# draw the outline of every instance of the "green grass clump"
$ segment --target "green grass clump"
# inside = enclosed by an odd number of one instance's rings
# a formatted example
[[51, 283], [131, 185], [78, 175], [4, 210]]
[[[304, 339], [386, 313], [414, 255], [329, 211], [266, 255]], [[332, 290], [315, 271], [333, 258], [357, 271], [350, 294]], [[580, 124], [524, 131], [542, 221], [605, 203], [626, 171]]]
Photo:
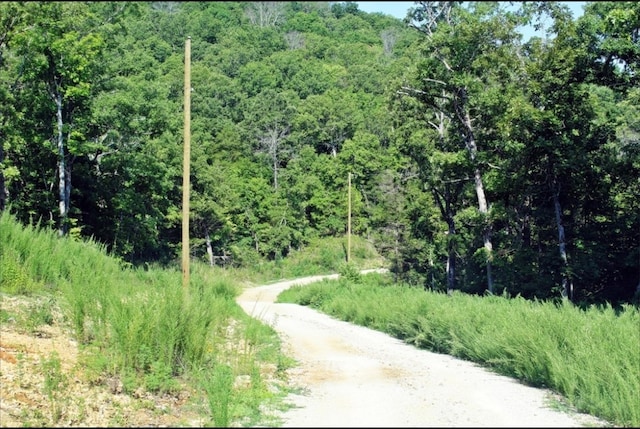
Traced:
[[12, 249], [8, 249], [4, 251], [0, 250], [0, 254], [2, 262], [0, 265], [0, 291], [12, 295], [30, 295], [41, 287], [38, 283], [31, 278], [25, 265], [18, 254]]

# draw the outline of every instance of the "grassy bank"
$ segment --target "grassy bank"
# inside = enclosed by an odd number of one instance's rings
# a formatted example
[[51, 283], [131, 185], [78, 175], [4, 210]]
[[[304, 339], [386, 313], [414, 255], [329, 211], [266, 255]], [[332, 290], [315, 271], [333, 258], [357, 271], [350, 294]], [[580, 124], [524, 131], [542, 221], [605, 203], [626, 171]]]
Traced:
[[[258, 264], [248, 269], [211, 267], [195, 261], [190, 268], [190, 283], [184, 287], [180, 268], [133, 268], [108, 255], [103, 246], [94, 242], [58, 237], [54, 231], [20, 225], [5, 211], [0, 217], [0, 297], [22, 296], [35, 298], [22, 314], [0, 313], [0, 322], [17, 321], [25, 331], [37, 332], [39, 326], [53, 323], [53, 312], [60, 310], [66, 325], [78, 344], [85, 379], [92, 385], [116, 381], [123, 394], [132, 395], [142, 390], [158, 395], [179, 396], [181, 391], [189, 390], [194, 404], [204, 405], [203, 420], [207, 426], [277, 426], [280, 422], [267, 410], [287, 408], [284, 399], [289, 392], [284, 371], [296, 363], [281, 352], [280, 340], [272, 328], [246, 315], [234, 300], [243, 287], [276, 279], [331, 273], [345, 265], [345, 240], [337, 239], [319, 241], [283, 260]], [[371, 246], [361, 239], [354, 238], [353, 259], [366, 268], [368, 263], [379, 263]], [[50, 417], [25, 415], [24, 426], [56, 426], [64, 417], [64, 410], [58, 410]], [[51, 363], [59, 363], [58, 357], [52, 356], [42, 364], [42, 373], [51, 373]], [[110, 426], [121, 426], [121, 421], [104, 422]], [[45, 388], [53, 396], [56, 385]]]
[[[96, 243], [60, 238], [52, 231], [18, 225], [6, 212], [0, 215], [0, 292], [5, 296], [47, 297], [45, 306], [21, 319], [25, 329], [50, 321], [53, 309], [59, 307], [81, 350], [81, 363], [90, 382], [97, 383], [117, 379], [124, 394], [132, 394], [140, 389], [160, 395], [171, 395], [188, 388], [194, 392], [194, 402], [209, 404], [204, 421], [210, 426], [227, 427], [233, 422], [244, 425], [265, 424], [264, 405], [273, 403], [275, 407], [287, 393], [284, 383], [278, 383], [283, 370], [294, 363], [281, 353], [279, 339], [272, 329], [247, 316], [234, 301], [242, 286], [229, 270], [213, 269], [196, 263], [192, 268], [189, 288], [182, 287], [182, 275], [179, 269], [137, 269], [126, 267], [116, 259], [108, 256], [102, 247]], [[19, 315], [3, 314], [1, 321], [16, 319]], [[273, 368], [269, 384], [264, 368]], [[40, 421], [46, 426], [57, 425], [55, 421]], [[24, 421], [27, 427], [35, 422]], [[104, 422], [116, 426], [119, 422]]]
[[570, 304], [565, 305], [496, 296], [481, 297], [457, 293], [452, 296], [392, 283], [387, 275], [374, 274], [360, 275], [351, 273], [336, 280], [328, 280], [304, 286], [295, 286], [281, 293], [277, 302], [291, 302], [310, 306], [339, 319], [381, 331], [421, 348], [451, 355], [478, 363], [501, 374], [513, 377], [533, 386], [549, 388], [561, 394], [578, 410], [601, 418], [621, 427], [640, 427], [640, 312], [637, 307], [627, 306], [618, 312], [607, 306], [582, 310]]

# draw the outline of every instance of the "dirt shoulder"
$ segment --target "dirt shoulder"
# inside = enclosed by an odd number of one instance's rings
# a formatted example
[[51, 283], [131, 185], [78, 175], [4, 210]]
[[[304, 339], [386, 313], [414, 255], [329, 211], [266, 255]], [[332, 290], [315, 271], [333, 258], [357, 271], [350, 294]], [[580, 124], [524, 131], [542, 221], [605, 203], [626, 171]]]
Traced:
[[[60, 321], [60, 315], [56, 314], [52, 325], [42, 325], [32, 332], [24, 332], [13, 319], [0, 324], [0, 427], [170, 427], [183, 426], [202, 427], [206, 422], [199, 417], [198, 410], [191, 402], [191, 394], [186, 390], [175, 396], [160, 396], [141, 391], [128, 395], [122, 393], [122, 386], [118, 380], [92, 380], [87, 378], [87, 373], [80, 360], [78, 345]], [[34, 304], [34, 298], [14, 297], [2, 295], [0, 299], [0, 308], [12, 314], [20, 312]]]
[[562, 412], [559, 399], [549, 391], [526, 386], [510, 378], [497, 375], [469, 362], [415, 348], [385, 334], [337, 320], [309, 308], [291, 304], [277, 304], [273, 302], [281, 291], [295, 284], [305, 284], [322, 278], [317, 276], [246, 289], [237, 301], [247, 313], [271, 325], [281, 336], [289, 352], [301, 364], [291, 374], [304, 390], [303, 394], [289, 396], [295, 407], [283, 414], [284, 427], [560, 427], [605, 426], [603, 422], [591, 416], [570, 412], [565, 406]]

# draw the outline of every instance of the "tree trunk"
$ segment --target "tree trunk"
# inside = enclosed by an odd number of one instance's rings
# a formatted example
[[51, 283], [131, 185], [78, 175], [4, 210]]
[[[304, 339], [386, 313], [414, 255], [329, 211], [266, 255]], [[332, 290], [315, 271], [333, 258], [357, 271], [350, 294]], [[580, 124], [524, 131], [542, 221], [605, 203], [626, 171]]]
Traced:
[[455, 227], [454, 222], [452, 217], [447, 220], [448, 225], [447, 250], [448, 252], [446, 268], [447, 284], [447, 294], [451, 296], [455, 288], [455, 264], [456, 260], [455, 255], [455, 247], [454, 243], [455, 235]]
[[214, 261], [213, 252], [211, 244], [210, 236], [207, 229], [205, 236], [207, 253], [209, 258], [210, 266], [214, 266]]
[[[492, 295], [493, 291], [492, 264], [491, 266], [492, 257], [491, 226], [488, 217], [488, 205], [484, 190], [481, 172], [476, 160], [477, 146], [474, 136], [472, 123], [467, 110], [462, 107], [458, 106], [457, 109], [460, 119], [463, 123], [467, 131], [465, 138], [465, 143], [470, 155], [471, 160], [474, 165], [474, 182], [478, 203], [479, 210], [483, 217], [483, 238], [486, 261], [487, 289]], [[466, 93], [463, 91], [462, 100], [466, 99]], [[464, 109], [464, 114], [459, 113]]]
[[520, 219], [521, 229], [521, 237], [523, 245], [526, 249], [531, 247], [531, 228], [530, 224], [531, 202], [531, 196], [527, 195], [524, 200], [523, 207], [523, 213]]
[[562, 222], [562, 212], [559, 200], [559, 185], [554, 184], [554, 190], [553, 197], [556, 221], [558, 232], [558, 240], [560, 256], [563, 262], [562, 285], [562, 289], [561, 293], [563, 299], [573, 301], [573, 286], [569, 271], [568, 256], [567, 258], [564, 226]]
[[[461, 136], [464, 140], [472, 162], [474, 170], [475, 188], [478, 200], [479, 210], [483, 217], [483, 238], [486, 261], [487, 285], [487, 290], [493, 294], [493, 282], [491, 264], [493, 255], [491, 237], [492, 229], [488, 217], [488, 206], [484, 190], [480, 169], [476, 160], [477, 147], [474, 135], [474, 130], [468, 109], [468, 95], [466, 87], [457, 85], [451, 79], [447, 85], [443, 80], [429, 79], [430, 83], [443, 84], [442, 88], [446, 88], [450, 95], [443, 97], [452, 103], [452, 112], [463, 129]], [[429, 39], [433, 38], [438, 25], [444, 22], [455, 28], [456, 24], [453, 20], [451, 12], [455, 2], [416, 2], [419, 6], [412, 11], [412, 17], [415, 22], [410, 25], [426, 35]], [[462, 72], [455, 72], [441, 52], [434, 52], [435, 56], [453, 77]], [[442, 112], [442, 107], [430, 104]], [[450, 85], [456, 85], [453, 89]], [[433, 103], [431, 100], [426, 103]]]
[[263, 150], [268, 154], [272, 164], [274, 189], [278, 190], [278, 170], [280, 146], [283, 141], [289, 133], [289, 127], [281, 127], [277, 124], [266, 130], [260, 138], [260, 142]]
[[475, 186], [480, 212], [483, 216], [483, 239], [485, 251], [486, 263], [487, 289], [492, 295], [493, 291], [492, 264], [491, 265], [492, 257], [491, 226], [488, 220], [488, 209], [481, 176], [479, 169], [476, 168], [474, 175]]
[[275, 154], [273, 159], [273, 163], [274, 181], [274, 190], [277, 190], [278, 188], [278, 165], [277, 154]]
[[252, 233], [252, 237], [254, 241], [255, 251], [258, 252], [259, 252], [259, 242], [257, 233], [253, 232]]
[[70, 183], [70, 172], [67, 167], [66, 163], [63, 133], [62, 104], [62, 94], [59, 92], [54, 95], [57, 108], [57, 127], [58, 131], [57, 136], [58, 164], [58, 170], [59, 182], [58, 186], [59, 194], [59, 213], [60, 217], [59, 224], [59, 235], [64, 237], [68, 232], [68, 216], [71, 184]]
[[446, 267], [447, 289], [447, 294], [451, 295], [455, 289], [455, 272], [456, 268], [455, 239], [456, 233], [454, 217], [455, 212], [451, 204], [452, 199], [457, 197], [461, 189], [454, 190], [455, 195], [452, 197], [451, 188], [451, 183], [445, 184], [444, 196], [437, 188], [432, 187], [432, 191], [434, 198], [443, 218], [446, 222], [448, 226], [447, 237], [447, 260]]

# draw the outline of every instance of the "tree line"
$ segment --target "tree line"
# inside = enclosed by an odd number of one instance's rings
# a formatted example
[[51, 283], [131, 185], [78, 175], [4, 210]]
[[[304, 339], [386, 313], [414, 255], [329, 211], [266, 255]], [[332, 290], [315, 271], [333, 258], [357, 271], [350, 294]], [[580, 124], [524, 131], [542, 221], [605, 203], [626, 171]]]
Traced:
[[[181, 236], [184, 43], [191, 37], [191, 131], [190, 252], [193, 258], [244, 266], [282, 258], [318, 238], [344, 235], [347, 227], [347, 177], [351, 175], [351, 232], [369, 238], [389, 260], [396, 279], [433, 290], [517, 295], [541, 299], [566, 299], [576, 303], [631, 302], [640, 295], [640, 86], [638, 80], [640, 5], [636, 2], [587, 2], [582, 16], [576, 19], [560, 2], [416, 2], [403, 21], [380, 13], [364, 13], [352, 2], [0, 2], [0, 210], [10, 210], [23, 223], [41, 223], [65, 236], [91, 237], [105, 244], [111, 253], [132, 264], [175, 263], [180, 250]], [[521, 29], [530, 24], [545, 35], [524, 39]]]

